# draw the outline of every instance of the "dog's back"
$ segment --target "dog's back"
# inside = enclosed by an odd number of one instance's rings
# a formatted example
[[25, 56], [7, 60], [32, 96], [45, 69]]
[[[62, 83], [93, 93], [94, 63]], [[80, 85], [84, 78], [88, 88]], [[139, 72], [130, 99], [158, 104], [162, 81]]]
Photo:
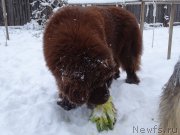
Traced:
[[172, 135], [176, 134], [179, 135], [180, 133], [180, 58], [178, 62], [175, 66], [174, 71], [168, 82], [165, 87], [161, 100], [160, 105], [160, 130], [159, 135]]

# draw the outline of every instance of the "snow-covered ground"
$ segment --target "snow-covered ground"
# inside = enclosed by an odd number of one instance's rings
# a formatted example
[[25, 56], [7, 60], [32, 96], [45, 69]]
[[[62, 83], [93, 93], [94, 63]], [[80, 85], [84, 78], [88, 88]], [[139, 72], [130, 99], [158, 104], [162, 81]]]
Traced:
[[[88, 121], [91, 110], [87, 109], [86, 106], [67, 112], [62, 109], [56, 104], [57, 94], [57, 88], [53, 77], [45, 65], [42, 49], [42, 31], [38, 30], [34, 30], [26, 26], [27, 27], [12, 27], [9, 29], [10, 33], [10, 41], [7, 42], [8, 46], [5, 46], [5, 31], [3, 27], [0, 27], [0, 134], [3, 135], [97, 135], [98, 133], [94, 124]], [[174, 27], [174, 32], [172, 50], [172, 58], [166, 61], [168, 37], [168, 28], [155, 28], [155, 35], [154, 46], [152, 49], [152, 29], [148, 29], [144, 31], [144, 50], [142, 60], [141, 71], [137, 72], [142, 82], [138, 85], [131, 85], [124, 82], [126, 76], [124, 72], [121, 72], [121, 78], [113, 82], [111, 90], [115, 106], [118, 112], [117, 122], [113, 131], [99, 133], [105, 135], [140, 135], [144, 133], [144, 135], [154, 135], [157, 133], [158, 117], [158, 110], [159, 98], [161, 94], [163, 85], [166, 83], [172, 72], [175, 64], [180, 54], [180, 26]]]

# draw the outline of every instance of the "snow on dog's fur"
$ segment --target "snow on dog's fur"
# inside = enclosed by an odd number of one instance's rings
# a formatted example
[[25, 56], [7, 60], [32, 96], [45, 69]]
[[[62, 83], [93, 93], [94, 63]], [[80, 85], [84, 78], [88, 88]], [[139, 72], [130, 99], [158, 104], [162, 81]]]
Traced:
[[168, 82], [165, 87], [164, 90], [161, 100], [160, 107], [160, 127], [161, 131], [159, 135], [175, 135], [175, 134], [179, 135], [180, 133], [180, 59], [179, 61], [175, 66], [174, 71]]
[[105, 8], [91, 7], [64, 7], [55, 13], [50, 19], [45, 30], [44, 37], [44, 51], [45, 59], [50, 70], [56, 79], [57, 84], [59, 88], [59, 95], [62, 101], [57, 103], [67, 110], [74, 108], [85, 103], [98, 105], [97, 104], [104, 104], [109, 98], [109, 88], [113, 79], [119, 77], [119, 69], [120, 65], [127, 73], [126, 83], [134, 83], [138, 84], [139, 80], [135, 72], [139, 69], [141, 53], [142, 53], [142, 40], [138, 24], [134, 16], [129, 12], [123, 9], [114, 7]]

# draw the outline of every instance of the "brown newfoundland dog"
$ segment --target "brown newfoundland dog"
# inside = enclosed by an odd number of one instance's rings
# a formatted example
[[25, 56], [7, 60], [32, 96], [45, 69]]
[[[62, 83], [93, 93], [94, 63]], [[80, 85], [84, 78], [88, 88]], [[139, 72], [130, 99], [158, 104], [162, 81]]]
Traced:
[[121, 8], [111, 7], [104, 8], [94, 7], [65, 7], [53, 14], [46, 27], [44, 35], [44, 54], [47, 65], [55, 78], [59, 89], [59, 95], [62, 100], [57, 103], [66, 110], [69, 110], [85, 103], [93, 105], [102, 104], [108, 100], [109, 96], [109, 88], [113, 79], [119, 78], [119, 68], [122, 67], [126, 71], [127, 75], [126, 82], [138, 84], [139, 80], [135, 72], [139, 69], [141, 55], [142, 53], [142, 39], [136, 18], [129, 12]]

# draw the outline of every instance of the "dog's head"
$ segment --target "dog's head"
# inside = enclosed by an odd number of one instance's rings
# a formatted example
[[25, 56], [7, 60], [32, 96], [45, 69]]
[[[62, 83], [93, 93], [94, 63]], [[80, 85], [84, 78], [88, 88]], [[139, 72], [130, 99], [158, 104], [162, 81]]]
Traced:
[[61, 56], [57, 64], [57, 70], [59, 74], [59, 82], [62, 94], [71, 102], [75, 104], [80, 105], [84, 103], [101, 104], [105, 103], [108, 100], [109, 96], [109, 92], [108, 88], [109, 84], [112, 80], [113, 76], [115, 73], [115, 63], [110, 48], [102, 43], [95, 39], [95, 40], [91, 41], [87, 41], [87, 42], [81, 45], [80, 42], [78, 45], [74, 43], [70, 45], [65, 44], [64, 46], [61, 46], [63, 51], [61, 52]]
[[63, 61], [67, 64], [59, 70], [61, 74], [61, 82], [60, 84], [61, 90], [64, 96], [65, 96], [73, 103], [80, 105], [84, 103], [98, 104], [102, 104], [106, 102], [108, 100], [109, 96], [109, 92], [108, 87], [112, 80], [114, 73], [114, 63], [112, 59], [110, 58], [106, 59], [102, 59], [87, 57], [83, 56], [85, 57], [80, 57], [77, 61], [76, 58], [77, 57], [65, 58], [65, 56]]

